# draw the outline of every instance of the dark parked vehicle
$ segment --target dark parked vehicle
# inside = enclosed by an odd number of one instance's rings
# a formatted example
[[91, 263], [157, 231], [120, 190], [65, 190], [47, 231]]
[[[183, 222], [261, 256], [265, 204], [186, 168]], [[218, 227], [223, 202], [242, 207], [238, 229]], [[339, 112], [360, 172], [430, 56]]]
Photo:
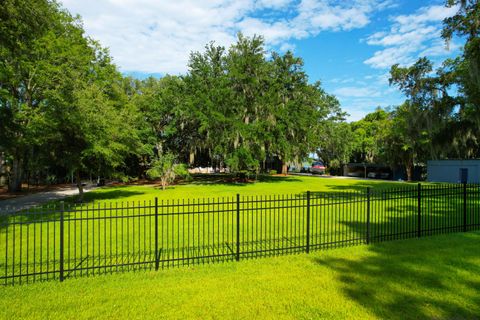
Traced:
[[326, 169], [326, 167], [323, 162], [319, 161], [315, 161], [317, 162], [313, 162], [311, 168], [310, 167], [310, 172], [313, 173], [324, 174]]

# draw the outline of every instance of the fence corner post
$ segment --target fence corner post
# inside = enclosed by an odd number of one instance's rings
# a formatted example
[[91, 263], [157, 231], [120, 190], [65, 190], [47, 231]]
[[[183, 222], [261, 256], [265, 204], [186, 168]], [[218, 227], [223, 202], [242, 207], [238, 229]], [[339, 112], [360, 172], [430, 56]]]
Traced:
[[307, 218], [306, 225], [306, 253], [309, 253], [310, 251], [310, 203], [311, 195], [310, 191], [307, 191], [307, 203], [306, 220]]
[[370, 242], [370, 210], [371, 192], [371, 188], [369, 187], [367, 187], [367, 204], [366, 229], [366, 244], [368, 245]]
[[59, 274], [59, 278], [60, 282], [64, 282], [64, 210], [65, 212], [64, 203], [62, 200], [60, 203], [60, 257], [59, 261], [60, 265]]
[[421, 237], [421, 197], [421, 183], [418, 183], [417, 188], [417, 207], [418, 212], [417, 223], [417, 237]]
[[240, 194], [237, 193], [236, 198], [236, 261], [239, 261], [240, 259]]
[[467, 230], [467, 184], [465, 181], [463, 184], [463, 232], [466, 232]]
[[159, 257], [158, 238], [158, 197], [155, 197], [155, 270], [158, 271], [159, 267]]

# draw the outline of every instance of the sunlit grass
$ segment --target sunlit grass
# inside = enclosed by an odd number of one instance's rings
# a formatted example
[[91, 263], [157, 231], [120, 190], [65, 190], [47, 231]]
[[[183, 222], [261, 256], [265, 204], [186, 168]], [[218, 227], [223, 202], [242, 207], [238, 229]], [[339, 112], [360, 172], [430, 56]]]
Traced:
[[101, 188], [85, 194], [85, 201], [109, 202], [144, 201], [153, 200], [156, 196], [160, 199], [180, 199], [233, 197], [237, 194], [244, 196], [301, 194], [307, 191], [316, 192], [326, 192], [345, 191], [366, 192], [367, 187], [381, 189], [411, 185], [405, 182], [370, 180], [316, 177], [306, 176], [261, 176], [257, 182], [242, 183], [230, 182], [223, 175], [200, 175], [195, 177], [192, 182], [173, 185], [164, 190], [159, 185], [133, 185]]
[[[379, 241], [418, 236], [418, 213], [416, 185], [378, 181], [305, 177], [264, 177], [257, 183], [242, 184], [226, 183], [219, 176], [201, 177], [190, 184], [178, 185], [164, 191], [151, 186], [136, 186], [105, 188], [88, 194], [90, 202], [85, 205], [67, 202], [65, 208], [65, 268], [67, 277], [96, 273], [107, 273], [140, 268], [151, 269], [155, 264], [155, 207], [151, 197], [161, 195], [165, 197], [158, 200], [158, 253], [161, 266], [173, 266], [235, 259], [237, 247], [237, 199], [234, 195], [238, 188], [245, 188], [239, 202], [239, 223], [240, 257], [255, 257], [281, 253], [304, 252], [307, 244], [306, 231], [306, 191], [317, 189], [310, 194], [310, 247], [314, 249], [349, 244], [362, 244], [367, 242], [366, 214], [367, 210], [366, 187], [372, 187], [370, 206], [371, 214], [369, 240]], [[49, 213], [50, 208], [36, 209], [7, 218], [0, 227], [0, 275], [8, 276], [43, 273], [29, 276], [27, 280], [59, 277], [60, 220], [59, 203], [51, 204], [56, 211]], [[423, 235], [462, 230], [462, 186], [437, 186], [430, 191], [427, 184], [423, 194], [421, 226]], [[178, 191], [190, 188], [197, 190], [222, 189], [230, 190], [225, 195], [203, 199], [178, 198], [188, 193]], [[479, 216], [475, 214], [478, 204], [478, 188], [469, 190], [468, 224], [479, 224]], [[260, 187], [270, 190], [273, 194], [250, 195]], [[290, 189], [293, 183], [298, 185], [297, 193], [286, 194], [279, 191]], [[20, 282], [24, 279], [4, 278], [1, 283]], [[132, 196], [151, 200], [133, 201]]]
[[381, 243], [368, 246], [351, 247], [312, 253], [227, 263], [214, 264], [147, 272], [137, 272], [72, 279], [62, 283], [48, 282], [0, 288], [0, 319], [142, 319], [146, 318], [195, 319], [475, 319], [480, 313], [480, 233], [473, 232]]

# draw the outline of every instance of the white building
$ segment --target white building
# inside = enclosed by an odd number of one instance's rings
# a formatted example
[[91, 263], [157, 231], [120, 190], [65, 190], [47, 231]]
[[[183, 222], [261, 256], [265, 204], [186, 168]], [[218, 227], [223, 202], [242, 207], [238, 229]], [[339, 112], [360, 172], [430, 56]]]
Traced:
[[471, 183], [480, 183], [480, 160], [431, 160], [427, 162], [427, 181], [432, 182], [439, 182], [460, 183], [464, 182]]

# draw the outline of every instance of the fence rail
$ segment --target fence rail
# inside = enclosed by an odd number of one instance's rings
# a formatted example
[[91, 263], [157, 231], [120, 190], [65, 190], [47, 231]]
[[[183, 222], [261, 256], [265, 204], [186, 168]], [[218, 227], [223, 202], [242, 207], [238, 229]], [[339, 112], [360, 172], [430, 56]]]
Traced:
[[142, 269], [156, 270], [176, 266], [248, 259], [264, 256], [304, 252], [314, 250], [447, 233], [480, 229], [480, 186], [476, 185], [417, 185], [385, 190], [366, 189], [360, 192], [336, 192], [332, 193], [310, 192], [299, 194], [263, 196], [242, 196], [218, 198], [150, 201], [88, 204], [58, 204], [25, 210], [13, 209], [0, 213], [0, 282], [4, 285], [52, 279], [62, 280], [74, 277]]

